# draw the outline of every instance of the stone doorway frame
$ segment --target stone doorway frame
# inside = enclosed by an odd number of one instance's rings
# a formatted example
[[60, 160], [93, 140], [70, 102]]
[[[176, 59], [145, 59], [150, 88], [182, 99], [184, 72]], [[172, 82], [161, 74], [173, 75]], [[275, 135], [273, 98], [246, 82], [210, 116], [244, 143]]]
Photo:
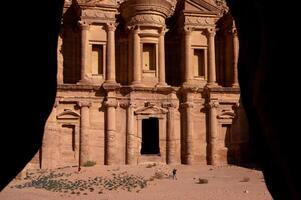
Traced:
[[[135, 119], [137, 123], [136, 124], [137, 146], [137, 162], [138, 164], [148, 162], [157, 162], [166, 163], [166, 153], [167, 145], [166, 141], [167, 135], [167, 116], [168, 110], [165, 109], [154, 105], [148, 104], [147, 104], [143, 107], [137, 108], [134, 112]], [[159, 122], [159, 141], [160, 155], [148, 156], [150, 155], [141, 155], [140, 151], [142, 147], [142, 120], [144, 119], [148, 119], [151, 118], [157, 118]]]

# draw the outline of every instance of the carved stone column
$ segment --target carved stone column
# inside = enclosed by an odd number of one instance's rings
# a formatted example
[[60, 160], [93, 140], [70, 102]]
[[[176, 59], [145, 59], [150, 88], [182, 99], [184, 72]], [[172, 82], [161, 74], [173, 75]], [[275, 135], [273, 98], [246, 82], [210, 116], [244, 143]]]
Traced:
[[192, 57], [191, 52], [191, 38], [192, 28], [190, 27], [185, 26], [184, 28], [185, 42], [185, 49], [184, 47], [185, 52], [184, 57], [185, 57], [184, 72], [185, 70], [184, 84], [189, 84], [193, 79], [193, 73], [191, 63], [192, 63], [191, 60]]
[[81, 78], [80, 82], [86, 82], [87, 80], [87, 60], [88, 40], [87, 36], [89, 28], [89, 24], [83, 21], [80, 21], [81, 35]]
[[220, 104], [216, 101], [212, 101], [208, 104], [209, 112], [209, 157], [208, 155], [209, 160], [209, 164], [214, 165], [218, 164], [217, 163], [217, 158], [216, 160], [217, 154], [217, 150], [216, 148], [217, 144], [218, 128], [217, 109], [219, 105]]
[[133, 80], [132, 84], [135, 85], [140, 84], [141, 82], [141, 75], [142, 77], [141, 68], [141, 48], [139, 32], [139, 27], [137, 26], [132, 30], [133, 38]]
[[116, 129], [116, 109], [118, 105], [117, 101], [116, 99], [112, 97], [108, 97], [106, 103], [105, 101], [106, 111], [106, 125], [105, 144], [105, 164], [107, 165], [118, 164], [117, 157], [118, 159], [117, 150]]
[[166, 32], [166, 28], [164, 27], [162, 27], [161, 32], [159, 38], [159, 85], [167, 85], [165, 81], [165, 44], [164, 37]]
[[61, 33], [58, 38], [57, 56], [57, 83], [59, 84], [63, 84], [63, 63], [62, 46], [62, 42], [63, 44], [62, 38], [62, 34], [64, 33]]
[[129, 103], [121, 104], [120, 106], [126, 109], [126, 164], [133, 165], [133, 164], [137, 164], [137, 160], [135, 156], [136, 144], [136, 137], [133, 128], [133, 120], [134, 115], [133, 110], [134, 105], [132, 103], [128, 102]]
[[185, 139], [186, 147], [186, 164], [190, 165], [193, 164], [194, 160], [194, 142], [193, 137], [194, 133], [193, 124], [193, 113], [192, 111], [193, 107], [193, 103], [191, 102], [186, 102], [182, 104], [183, 108], [185, 108], [186, 120], [186, 135]]
[[107, 26], [107, 59], [106, 78], [106, 82], [109, 83], [116, 83], [115, 66], [115, 35], [116, 25], [113, 23], [108, 23]]
[[208, 60], [209, 58], [208, 67], [208, 85], [217, 85], [216, 80], [216, 69], [215, 52], [215, 33], [216, 33], [214, 28], [209, 28], [207, 29], [208, 45]]
[[163, 106], [164, 107], [168, 109], [167, 122], [167, 159], [166, 157], [167, 164], [174, 164], [177, 162], [176, 155], [176, 141], [174, 127], [175, 126], [174, 121], [175, 120], [174, 115], [174, 110], [176, 107], [176, 105], [172, 103], [164, 103]]
[[80, 145], [79, 149], [80, 153], [80, 165], [82, 166], [88, 161], [90, 161], [89, 136], [90, 117], [89, 108], [91, 105], [91, 103], [86, 101], [82, 101], [77, 104], [80, 106], [80, 111], [81, 115], [80, 120]]
[[233, 43], [233, 82], [232, 87], [237, 87], [239, 86], [238, 79], [238, 70], [237, 66], [238, 62], [239, 46], [239, 42], [237, 33], [237, 29], [235, 27], [232, 29]]

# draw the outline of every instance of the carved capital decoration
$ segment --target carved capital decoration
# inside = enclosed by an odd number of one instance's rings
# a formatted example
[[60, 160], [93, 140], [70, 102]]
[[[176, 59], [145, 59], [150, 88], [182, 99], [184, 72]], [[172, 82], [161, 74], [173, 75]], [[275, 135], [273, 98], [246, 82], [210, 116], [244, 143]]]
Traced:
[[238, 37], [237, 31], [236, 27], [232, 27], [231, 32], [233, 35], [233, 37]]
[[106, 30], [109, 31], [115, 31], [116, 29], [117, 24], [115, 23], [109, 22], [111, 23], [106, 23]]
[[80, 101], [79, 103], [78, 101], [78, 106], [82, 108], [83, 107], [90, 107], [91, 106], [91, 102], [85, 101]]
[[81, 30], [88, 30], [89, 28], [89, 24], [85, 21], [82, 20], [78, 22], [79, 25]]
[[218, 101], [212, 101], [207, 104], [207, 105], [209, 109], [213, 109], [213, 108], [217, 109], [219, 106], [219, 105]]
[[123, 103], [119, 103], [119, 106], [124, 109], [131, 108], [129, 107], [136, 108], [136, 104], [132, 102], [121, 102]]
[[176, 108], [178, 106], [174, 103], [170, 102], [163, 102], [162, 105], [163, 108], [172, 109]]
[[118, 101], [115, 99], [110, 98], [108, 99], [104, 102], [104, 106], [107, 107], [112, 107], [117, 108], [118, 106]]
[[165, 34], [169, 29], [167, 29], [165, 25], [161, 27], [160, 26], [159, 32], [161, 36], [164, 36]]
[[210, 37], [214, 37], [216, 33], [216, 29], [212, 27], [206, 29], [207, 33], [207, 36]]
[[135, 34], [139, 34], [140, 30], [140, 27], [137, 25], [130, 25], [126, 27], [128, 28], [127, 29], [131, 31]]
[[183, 29], [184, 33], [187, 34], [191, 34], [193, 30], [194, 29], [190, 26], [184, 26]]
[[194, 103], [192, 102], [184, 102], [186, 103], [182, 103], [181, 106], [183, 108], [193, 108], [194, 107]]

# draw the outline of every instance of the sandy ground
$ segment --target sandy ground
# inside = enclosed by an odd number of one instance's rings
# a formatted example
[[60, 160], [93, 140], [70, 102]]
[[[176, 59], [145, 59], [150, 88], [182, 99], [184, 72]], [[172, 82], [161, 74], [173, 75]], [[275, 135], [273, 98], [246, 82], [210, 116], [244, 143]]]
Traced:
[[[53, 170], [33, 170], [28, 172], [26, 177], [20, 180], [13, 180], [0, 194], [0, 200], [56, 200], [60, 199], [75, 200], [83, 199], [88, 200], [155, 200], [250, 200], [271, 200], [272, 198], [266, 188], [261, 171], [233, 166], [212, 167], [210, 166], [187, 166], [183, 165], [173, 166], [148, 163], [150, 164], [135, 166], [103, 166], [83, 167], [81, 171], [77, 173], [77, 168], [69, 167]], [[173, 180], [171, 176], [171, 172], [173, 168], [177, 168], [177, 180]]]

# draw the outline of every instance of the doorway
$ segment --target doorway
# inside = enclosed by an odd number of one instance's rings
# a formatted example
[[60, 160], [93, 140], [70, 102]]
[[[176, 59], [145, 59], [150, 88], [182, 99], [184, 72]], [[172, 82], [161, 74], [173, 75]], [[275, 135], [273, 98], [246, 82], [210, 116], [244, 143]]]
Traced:
[[158, 154], [160, 153], [159, 142], [159, 122], [158, 118], [154, 118], [150, 117], [152, 118], [144, 119], [142, 121], [142, 140], [141, 151], [141, 155], [147, 155]]

